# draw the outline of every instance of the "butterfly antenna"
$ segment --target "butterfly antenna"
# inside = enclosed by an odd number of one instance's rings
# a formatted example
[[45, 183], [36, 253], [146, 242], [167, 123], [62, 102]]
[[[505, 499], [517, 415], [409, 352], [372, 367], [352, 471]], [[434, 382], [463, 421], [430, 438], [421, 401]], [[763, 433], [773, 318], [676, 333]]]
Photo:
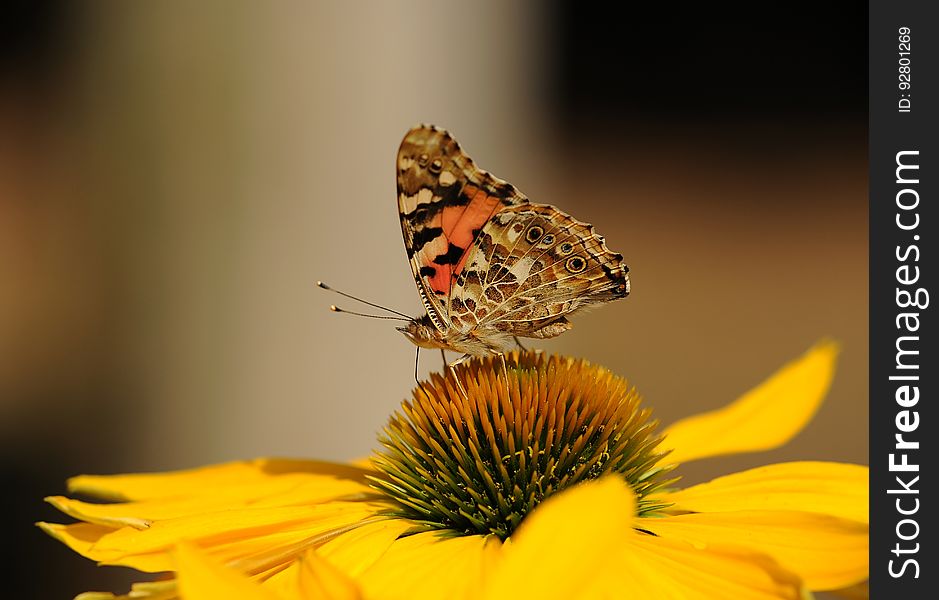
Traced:
[[356, 312], [343, 309], [335, 305], [331, 305], [330, 310], [337, 313], [343, 313], [363, 317], [386, 320], [409, 321], [412, 319], [406, 318], [394, 316], [380, 315], [374, 315]]
[[[409, 316], [400, 312], [362, 299], [333, 288], [321, 281], [317, 281], [316, 285], [325, 290], [330, 291], [355, 301], [392, 313], [401, 317], [409, 321], [413, 319]], [[360, 314], [339, 309], [335, 306], [331, 306], [331, 310], [335, 312], [346, 312], [350, 314]], [[391, 317], [376, 317], [379, 318], [393, 318]], [[373, 316], [371, 315], [359, 315], [362, 316]]]

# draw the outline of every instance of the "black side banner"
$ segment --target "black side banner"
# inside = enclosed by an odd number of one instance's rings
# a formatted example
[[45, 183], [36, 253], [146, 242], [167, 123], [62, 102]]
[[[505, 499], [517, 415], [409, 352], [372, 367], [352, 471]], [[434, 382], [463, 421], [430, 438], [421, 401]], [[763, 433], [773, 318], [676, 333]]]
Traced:
[[935, 5], [925, 0], [898, 2], [875, 0], [869, 4], [870, 232], [870, 510], [871, 514], [870, 565], [871, 598], [934, 598], [939, 580], [935, 559], [939, 536], [932, 526], [939, 503], [927, 490], [935, 489], [939, 463], [936, 420], [939, 414], [932, 406], [939, 390], [939, 367], [934, 350], [937, 331], [933, 307], [936, 277], [936, 204], [939, 200], [939, 132], [937, 126], [939, 67], [939, 25]]

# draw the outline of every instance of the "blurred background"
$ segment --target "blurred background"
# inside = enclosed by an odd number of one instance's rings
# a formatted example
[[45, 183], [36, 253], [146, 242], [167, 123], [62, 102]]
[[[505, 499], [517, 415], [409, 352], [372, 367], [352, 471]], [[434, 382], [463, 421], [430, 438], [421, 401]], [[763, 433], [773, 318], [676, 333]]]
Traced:
[[[31, 522], [62, 519], [40, 498], [62, 492], [70, 474], [172, 469], [273, 454], [341, 460], [366, 455], [388, 415], [413, 388], [413, 347], [386, 323], [332, 314], [316, 279], [417, 316], [422, 309], [406, 261], [396, 213], [394, 156], [405, 130], [422, 121], [449, 129], [482, 167], [512, 182], [536, 202], [551, 203], [594, 225], [631, 266], [632, 296], [577, 319], [571, 333], [536, 346], [598, 362], [631, 379], [663, 423], [722, 406], [827, 335], [844, 344], [840, 367], [829, 398], [812, 424], [784, 449], [757, 455], [702, 461], [681, 470], [687, 483], [771, 461], [811, 458], [867, 463], [867, 357], [866, 4], [793, 2], [752, 15], [717, 7], [632, 6], [621, 13], [560, 3], [317, 2], [77, 3], [50, 0], [10, 6], [0, 24], [0, 464], [5, 485], [6, 588], [16, 597], [65, 598], [87, 589], [121, 590], [133, 576], [118, 569], [101, 570], [40, 533]], [[439, 357], [426, 352], [422, 370], [439, 369]]]

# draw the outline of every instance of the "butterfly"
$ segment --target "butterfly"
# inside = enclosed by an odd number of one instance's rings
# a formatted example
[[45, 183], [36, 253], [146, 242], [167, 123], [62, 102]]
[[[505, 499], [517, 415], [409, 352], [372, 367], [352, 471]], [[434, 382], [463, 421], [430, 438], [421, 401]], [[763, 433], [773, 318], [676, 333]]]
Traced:
[[553, 206], [533, 203], [512, 185], [479, 168], [449, 133], [430, 124], [412, 128], [404, 137], [397, 154], [396, 171], [399, 214], [407, 256], [426, 313], [398, 328], [415, 346], [460, 352], [462, 356], [447, 366], [451, 368], [470, 357], [495, 354], [501, 357], [520, 337], [540, 339], [554, 338], [572, 327], [567, 317], [578, 311], [626, 297], [631, 287], [622, 255], [608, 250], [603, 237], [595, 233], [592, 225], [577, 220]]

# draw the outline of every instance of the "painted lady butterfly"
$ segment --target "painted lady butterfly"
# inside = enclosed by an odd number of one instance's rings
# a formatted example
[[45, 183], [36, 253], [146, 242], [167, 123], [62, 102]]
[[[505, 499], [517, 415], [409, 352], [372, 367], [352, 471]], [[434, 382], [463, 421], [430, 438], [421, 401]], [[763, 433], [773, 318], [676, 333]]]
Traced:
[[591, 225], [578, 221], [553, 206], [532, 203], [512, 185], [480, 169], [446, 131], [425, 124], [408, 131], [398, 151], [396, 167], [399, 213], [407, 254], [426, 313], [398, 329], [416, 346], [456, 351], [463, 354], [451, 367], [473, 355], [501, 354], [521, 337], [542, 339], [555, 337], [572, 327], [566, 316], [579, 310], [626, 297], [631, 288], [622, 255], [611, 252]]

